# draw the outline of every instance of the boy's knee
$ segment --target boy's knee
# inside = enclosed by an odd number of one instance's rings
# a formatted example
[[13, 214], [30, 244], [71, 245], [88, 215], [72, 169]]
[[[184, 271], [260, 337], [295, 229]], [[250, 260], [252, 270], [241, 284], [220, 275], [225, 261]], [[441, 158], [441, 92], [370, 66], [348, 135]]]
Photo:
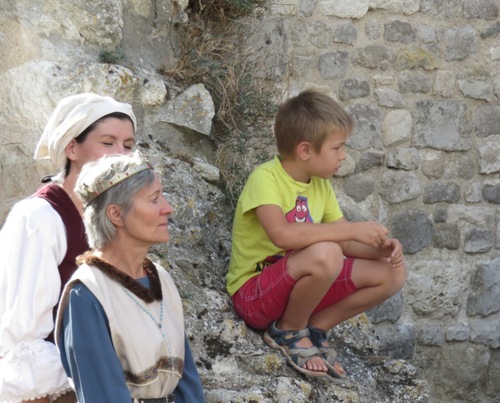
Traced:
[[397, 293], [403, 288], [406, 281], [407, 275], [405, 265], [395, 268], [389, 265], [387, 276], [387, 284], [389, 289], [389, 293], [392, 295]]
[[315, 271], [324, 274], [329, 277], [334, 276], [336, 277], [342, 268], [344, 259], [343, 252], [339, 244], [332, 242], [320, 242], [309, 247], [312, 257], [311, 262], [314, 267]]

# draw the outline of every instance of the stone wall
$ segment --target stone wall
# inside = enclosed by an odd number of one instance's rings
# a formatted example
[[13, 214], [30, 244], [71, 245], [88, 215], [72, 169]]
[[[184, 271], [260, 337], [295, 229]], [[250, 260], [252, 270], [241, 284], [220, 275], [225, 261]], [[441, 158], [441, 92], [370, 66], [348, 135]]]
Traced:
[[274, 42], [287, 44], [273, 49], [288, 64], [281, 77], [293, 94], [306, 87], [319, 87], [331, 93], [355, 118], [357, 126], [348, 142], [348, 159], [333, 182], [347, 216], [353, 219], [376, 219], [386, 224], [403, 243], [409, 268], [408, 282], [402, 294], [370, 313], [384, 349], [390, 356], [408, 359], [420, 368], [424, 377], [433, 383], [433, 399], [445, 401], [461, 401], [474, 390], [480, 390], [487, 401], [500, 401], [500, 390], [493, 380], [499, 377], [500, 317], [500, 216], [498, 206], [500, 202], [500, 46], [499, 0], [412, 0], [398, 1], [382, 0], [362, 1], [304, 0], [275, 2], [273, 13], [267, 24], [283, 27], [281, 36]]
[[[346, 215], [352, 220], [373, 219], [385, 223], [404, 245], [410, 275], [404, 291], [368, 314], [380, 339], [380, 350], [393, 359], [403, 358], [414, 364], [431, 386], [431, 402], [500, 401], [500, 342], [500, 177], [500, 56], [499, 0], [282, 0], [275, 1], [263, 20], [254, 20], [249, 43], [258, 44], [284, 98], [310, 86], [328, 91], [354, 116], [357, 126], [348, 143], [348, 158], [333, 182]], [[221, 285], [228, 255], [228, 229], [215, 231], [193, 225], [193, 221], [230, 225], [222, 219], [215, 220], [207, 210], [195, 216], [204, 198], [222, 197], [212, 184], [204, 187], [197, 182], [216, 183], [218, 176], [210, 133], [214, 105], [202, 83], [186, 89], [158, 74], [159, 67], [175, 66], [175, 38], [171, 26], [187, 22], [187, 0], [127, 0], [55, 1], [7, 0], [0, 3], [0, 195], [0, 223], [16, 200], [33, 192], [41, 175], [52, 172], [50, 165], [32, 162], [31, 156], [48, 117], [60, 97], [85, 90], [102, 93], [133, 104], [139, 120], [139, 140], [146, 150], [161, 150], [160, 154], [189, 156], [189, 167], [168, 161], [166, 170], [193, 170], [198, 193], [183, 195], [175, 204], [174, 234], [179, 238], [171, 264], [181, 288], [201, 295], [186, 311], [196, 353], [205, 353], [203, 374], [212, 401], [252, 401], [253, 390], [243, 398], [221, 392], [237, 367], [241, 383], [259, 366], [260, 341], [234, 318]], [[363, 379], [364, 366], [347, 389], [307, 394], [305, 384], [272, 369], [273, 390], [296, 390], [297, 401], [362, 401], [413, 401], [396, 394], [401, 400], [368, 395], [373, 377]], [[127, 58], [118, 65], [97, 62], [102, 49], [122, 48]], [[397, 383], [402, 374], [388, 371], [385, 377]], [[190, 253], [204, 242], [210, 244], [196, 256]], [[195, 239], [193, 250], [181, 248]], [[221, 240], [206, 240], [215, 233]], [[355, 400], [351, 395], [356, 388], [360, 390]], [[165, 165], [165, 159], [155, 154], [158, 161]], [[347, 335], [340, 328], [335, 336]], [[359, 360], [349, 360], [352, 369]], [[227, 358], [227, 351], [239, 353]]]

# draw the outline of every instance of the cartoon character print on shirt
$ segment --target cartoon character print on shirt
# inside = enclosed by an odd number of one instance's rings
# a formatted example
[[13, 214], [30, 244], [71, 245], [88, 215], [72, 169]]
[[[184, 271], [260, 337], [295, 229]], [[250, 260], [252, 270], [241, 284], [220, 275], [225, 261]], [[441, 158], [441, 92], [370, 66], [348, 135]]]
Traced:
[[296, 222], [301, 223], [307, 222], [312, 223], [313, 221], [311, 216], [310, 216], [307, 197], [298, 195], [295, 202], [295, 207], [285, 215], [287, 222], [292, 223]]

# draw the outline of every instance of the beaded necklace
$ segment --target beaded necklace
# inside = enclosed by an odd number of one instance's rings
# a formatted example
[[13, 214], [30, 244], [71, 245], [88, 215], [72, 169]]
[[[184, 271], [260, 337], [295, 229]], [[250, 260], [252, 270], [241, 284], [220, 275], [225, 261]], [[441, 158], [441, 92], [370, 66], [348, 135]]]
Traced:
[[137, 300], [137, 299], [129, 290], [122, 286], [122, 287], [125, 292], [136, 304], [139, 308], [149, 316], [158, 328], [160, 331], [168, 347], [167, 339], [162, 327], [163, 315], [163, 300], [160, 301], [160, 314], [159, 321], [157, 321], [151, 312]]
[[[131, 277], [115, 268], [110, 262], [102, 258], [95, 256], [90, 252], [87, 252], [76, 259], [79, 264], [84, 263], [95, 266], [111, 279], [120, 285], [128, 297], [132, 299], [139, 308], [150, 317], [153, 322], [160, 331], [170, 356], [172, 356], [170, 345], [162, 326], [164, 311], [163, 299], [161, 287], [161, 282], [155, 266], [148, 258], [145, 259], [143, 267], [149, 279], [151, 289], [147, 288]], [[151, 312], [144, 306], [157, 300], [160, 304], [160, 317], [158, 322]]]

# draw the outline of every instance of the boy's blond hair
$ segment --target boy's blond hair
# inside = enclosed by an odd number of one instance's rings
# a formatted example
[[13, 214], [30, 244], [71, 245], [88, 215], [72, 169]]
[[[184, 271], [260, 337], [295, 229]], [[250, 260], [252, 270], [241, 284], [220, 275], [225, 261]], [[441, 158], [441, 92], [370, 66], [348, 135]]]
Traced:
[[277, 143], [277, 148], [281, 157], [290, 156], [294, 155], [295, 147], [303, 141], [311, 142], [316, 153], [320, 151], [323, 143], [328, 135], [333, 132], [337, 132], [349, 135], [353, 129], [353, 120], [347, 113], [334, 99], [322, 92], [312, 89], [308, 89], [289, 99], [281, 106], [277, 114], [274, 127], [274, 131]]

